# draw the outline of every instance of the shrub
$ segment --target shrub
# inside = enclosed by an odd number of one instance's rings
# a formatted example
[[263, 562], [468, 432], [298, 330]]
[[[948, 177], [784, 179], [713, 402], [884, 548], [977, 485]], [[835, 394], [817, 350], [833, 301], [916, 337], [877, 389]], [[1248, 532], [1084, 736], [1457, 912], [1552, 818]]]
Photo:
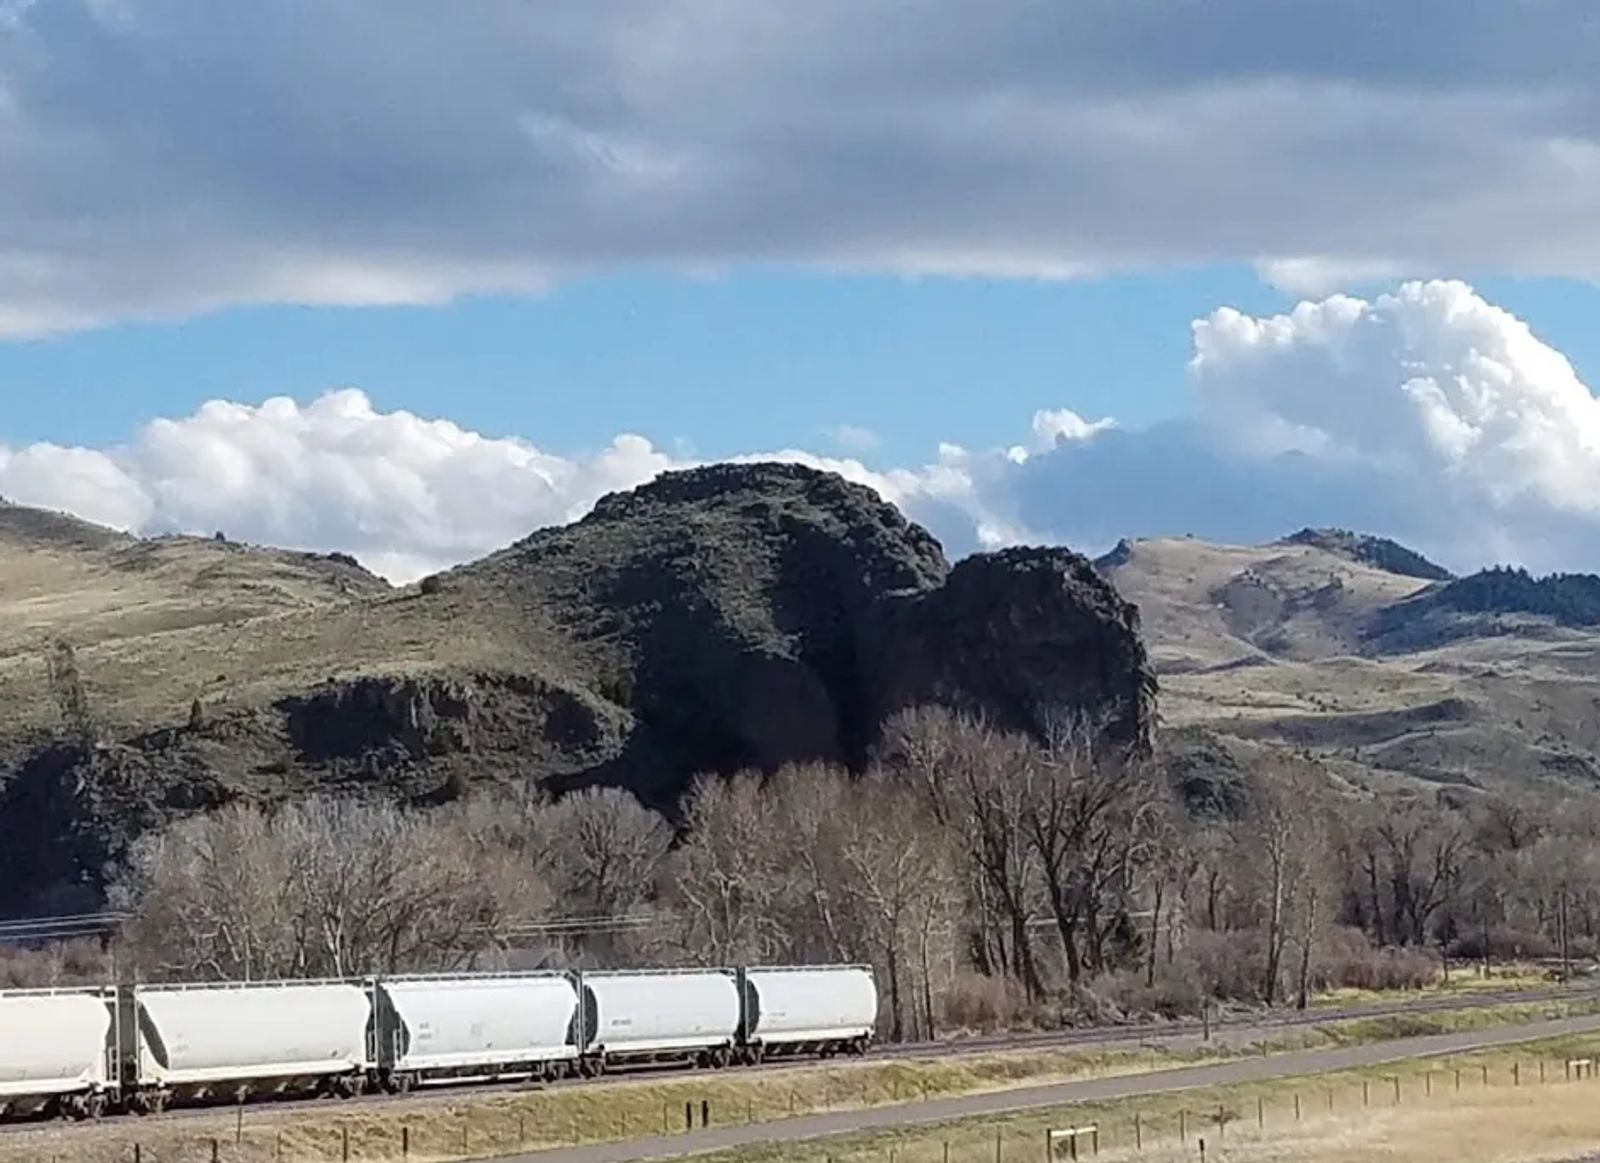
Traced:
[[1125, 970], [1103, 975], [1092, 982], [1087, 992], [1100, 1001], [1100, 1009], [1117, 1011], [1127, 1017], [1150, 1016], [1170, 1019], [1198, 1014], [1206, 1000], [1194, 965], [1187, 957], [1158, 965], [1153, 983], [1147, 985], [1144, 970]]
[[56, 942], [36, 948], [0, 948], [0, 989], [28, 989], [111, 984], [112, 978], [110, 958], [100, 941], [84, 938]]
[[1257, 929], [1242, 929], [1225, 932], [1198, 931], [1190, 935], [1185, 958], [1190, 964], [1195, 982], [1203, 996], [1219, 1000], [1260, 1001], [1262, 993], [1261, 973], [1265, 962], [1264, 937]]
[[964, 971], [956, 974], [942, 996], [941, 1029], [952, 1030], [994, 1031], [1014, 1028], [1023, 1022], [1028, 1009], [1019, 984], [1008, 979]]
[[1336, 930], [1325, 939], [1316, 982], [1318, 986], [1372, 990], [1407, 990], [1424, 988], [1435, 983], [1440, 977], [1441, 965], [1439, 958], [1429, 951], [1414, 947], [1377, 949], [1361, 930], [1345, 928]]

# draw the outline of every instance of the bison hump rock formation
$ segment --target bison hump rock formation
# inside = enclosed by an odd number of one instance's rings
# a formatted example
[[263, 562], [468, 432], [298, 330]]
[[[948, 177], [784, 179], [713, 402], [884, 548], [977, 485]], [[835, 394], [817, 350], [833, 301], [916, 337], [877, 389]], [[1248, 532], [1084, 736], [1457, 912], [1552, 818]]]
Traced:
[[[624, 758], [606, 774], [655, 797], [676, 795], [689, 773], [820, 759], [860, 765], [888, 715], [910, 704], [939, 701], [1019, 729], [1038, 730], [1051, 715], [1088, 713], [1124, 746], [1148, 744], [1155, 686], [1137, 631], [1137, 615], [1082, 557], [1063, 549], [1017, 549], [969, 558], [951, 569], [935, 539], [868, 488], [798, 465], [760, 464], [673, 472], [633, 492], [608, 496], [582, 522], [536, 535], [468, 574], [491, 574], [498, 589], [530, 588], [603, 654], [629, 689], [643, 755]], [[656, 787], [648, 772], [665, 768], [666, 779]]]

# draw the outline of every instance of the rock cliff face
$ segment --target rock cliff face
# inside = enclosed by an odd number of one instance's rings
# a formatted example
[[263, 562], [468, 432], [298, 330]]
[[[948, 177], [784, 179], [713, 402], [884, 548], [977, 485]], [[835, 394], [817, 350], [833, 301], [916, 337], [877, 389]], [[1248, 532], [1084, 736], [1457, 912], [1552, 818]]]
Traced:
[[1082, 713], [1102, 722], [1108, 741], [1126, 749], [1149, 750], [1154, 720], [1155, 682], [1139, 633], [1137, 610], [1104, 581], [1086, 558], [1065, 549], [1013, 549], [960, 561], [939, 586], [890, 599], [876, 688], [882, 711], [933, 701], [975, 711], [1016, 729], [1039, 734], [1053, 715]]
[[[622, 785], [669, 812], [695, 772], [770, 769], [800, 759], [862, 764], [890, 712], [930, 700], [982, 712], [1007, 725], [1034, 730], [1054, 713], [1088, 713], [1116, 746], [1148, 747], [1153, 726], [1154, 683], [1134, 612], [1083, 558], [1064, 550], [1012, 550], [948, 565], [936, 541], [869, 490], [799, 466], [757, 464], [672, 473], [641, 489], [604, 498], [582, 522], [537, 533], [504, 551], [404, 592], [353, 593], [348, 585], [295, 611], [248, 616], [78, 652], [93, 732], [71, 735], [44, 710], [12, 730], [0, 775], [0, 907], [55, 906], [92, 896], [133, 835], [184, 813], [241, 798], [273, 800], [323, 789], [438, 803], [480, 782], [540, 781], [560, 790], [597, 783]], [[9, 657], [17, 675], [41, 659], [63, 630]]]

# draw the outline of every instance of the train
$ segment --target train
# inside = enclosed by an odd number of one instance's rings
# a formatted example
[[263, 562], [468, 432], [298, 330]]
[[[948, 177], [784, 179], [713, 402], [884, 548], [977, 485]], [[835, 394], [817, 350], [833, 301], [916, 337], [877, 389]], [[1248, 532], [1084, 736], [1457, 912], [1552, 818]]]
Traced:
[[611, 1070], [672, 1064], [714, 1069], [789, 1057], [865, 1054], [877, 1023], [878, 993], [870, 965], [815, 965], [710, 969], [373, 976], [358, 979], [127, 985], [71, 989], [0, 991], [0, 1118], [60, 1116], [88, 1119], [115, 1112], [158, 1113], [173, 1104], [407, 1092], [418, 1086], [594, 1077]]

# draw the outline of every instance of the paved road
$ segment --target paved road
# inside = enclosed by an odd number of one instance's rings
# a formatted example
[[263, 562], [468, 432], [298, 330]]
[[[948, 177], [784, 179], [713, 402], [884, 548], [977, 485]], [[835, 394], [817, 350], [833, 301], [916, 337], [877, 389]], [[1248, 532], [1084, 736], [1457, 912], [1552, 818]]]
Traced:
[[621, 1143], [548, 1150], [507, 1158], [501, 1163], [632, 1163], [728, 1148], [910, 1126], [1085, 1102], [1110, 1100], [1378, 1065], [1401, 1060], [1480, 1050], [1572, 1034], [1600, 1032], [1600, 1015], [1517, 1026], [1403, 1039], [1345, 1048], [1290, 1052], [1209, 1065], [940, 1099], [875, 1109], [799, 1116], [774, 1122], [732, 1126]]

